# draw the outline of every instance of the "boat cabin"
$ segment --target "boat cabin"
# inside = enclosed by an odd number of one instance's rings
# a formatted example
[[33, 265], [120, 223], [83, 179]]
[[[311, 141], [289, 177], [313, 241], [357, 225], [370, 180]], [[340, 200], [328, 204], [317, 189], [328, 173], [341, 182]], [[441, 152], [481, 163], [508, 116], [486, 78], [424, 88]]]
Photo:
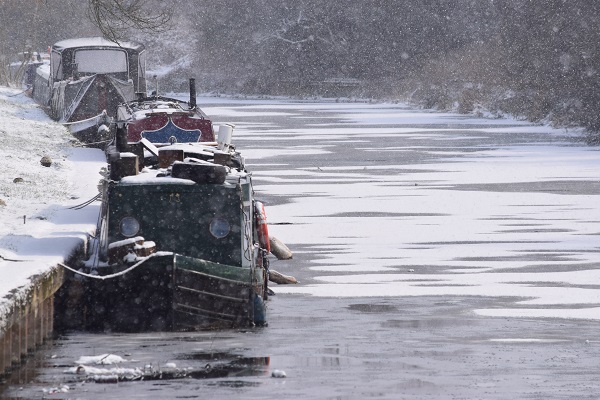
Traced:
[[55, 82], [70, 79], [76, 80], [80, 77], [98, 74], [109, 75], [124, 82], [132, 82], [136, 92], [146, 93], [145, 69], [146, 59], [145, 45], [133, 42], [127, 42], [115, 43], [99, 37], [84, 38], [64, 40], [56, 43], [51, 47], [50, 64], [50, 81]]
[[99, 37], [63, 40], [52, 45], [49, 64], [43, 64], [37, 68], [33, 85], [33, 99], [47, 109], [50, 117], [62, 123], [79, 139], [87, 143], [102, 143], [110, 140], [110, 136], [97, 130], [100, 126], [116, 115], [118, 105], [135, 99], [139, 93], [141, 97], [146, 95], [145, 60], [146, 54], [144, 45], [132, 42], [115, 43]]

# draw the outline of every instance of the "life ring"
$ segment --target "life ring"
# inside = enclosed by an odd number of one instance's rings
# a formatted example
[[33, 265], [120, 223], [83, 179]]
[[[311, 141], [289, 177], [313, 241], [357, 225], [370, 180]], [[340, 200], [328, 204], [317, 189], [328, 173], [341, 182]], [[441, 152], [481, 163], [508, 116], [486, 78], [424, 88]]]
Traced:
[[258, 238], [259, 246], [267, 251], [267, 254], [271, 252], [268, 228], [266, 215], [263, 202], [255, 201], [255, 224]]

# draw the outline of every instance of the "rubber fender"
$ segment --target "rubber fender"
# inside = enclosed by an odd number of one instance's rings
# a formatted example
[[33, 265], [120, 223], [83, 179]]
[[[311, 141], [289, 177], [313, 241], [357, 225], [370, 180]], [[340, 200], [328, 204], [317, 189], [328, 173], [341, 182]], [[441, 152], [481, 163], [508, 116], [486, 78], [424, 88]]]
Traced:
[[258, 326], [265, 326], [267, 322], [266, 319], [266, 308], [262, 297], [255, 293], [254, 304], [254, 324]]

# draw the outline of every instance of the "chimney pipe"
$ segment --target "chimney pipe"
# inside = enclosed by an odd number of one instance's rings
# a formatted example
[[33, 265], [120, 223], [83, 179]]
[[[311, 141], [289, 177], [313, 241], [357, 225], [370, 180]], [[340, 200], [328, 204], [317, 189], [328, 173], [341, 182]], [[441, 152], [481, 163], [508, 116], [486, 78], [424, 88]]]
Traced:
[[189, 105], [191, 109], [195, 109], [197, 104], [196, 101], [196, 86], [194, 77], [189, 79], [190, 93], [190, 98]]

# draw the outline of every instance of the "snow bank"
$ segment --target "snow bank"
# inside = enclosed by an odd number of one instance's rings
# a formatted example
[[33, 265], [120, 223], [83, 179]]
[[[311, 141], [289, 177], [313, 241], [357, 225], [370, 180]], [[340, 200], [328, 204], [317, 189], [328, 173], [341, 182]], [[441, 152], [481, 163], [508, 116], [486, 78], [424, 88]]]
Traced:
[[[0, 289], [0, 319], [5, 314], [12, 301], [27, 290], [33, 276], [45, 273], [60, 262], [64, 262], [69, 256], [95, 229], [99, 206], [99, 202], [78, 210], [68, 208], [84, 202], [98, 194], [99, 171], [106, 165], [103, 151], [78, 147], [78, 143], [64, 127], [48, 118], [41, 108], [18, 90], [0, 87], [0, 156], [3, 162], [0, 172]], [[52, 164], [47, 168], [39, 162], [43, 156], [52, 158]]]

